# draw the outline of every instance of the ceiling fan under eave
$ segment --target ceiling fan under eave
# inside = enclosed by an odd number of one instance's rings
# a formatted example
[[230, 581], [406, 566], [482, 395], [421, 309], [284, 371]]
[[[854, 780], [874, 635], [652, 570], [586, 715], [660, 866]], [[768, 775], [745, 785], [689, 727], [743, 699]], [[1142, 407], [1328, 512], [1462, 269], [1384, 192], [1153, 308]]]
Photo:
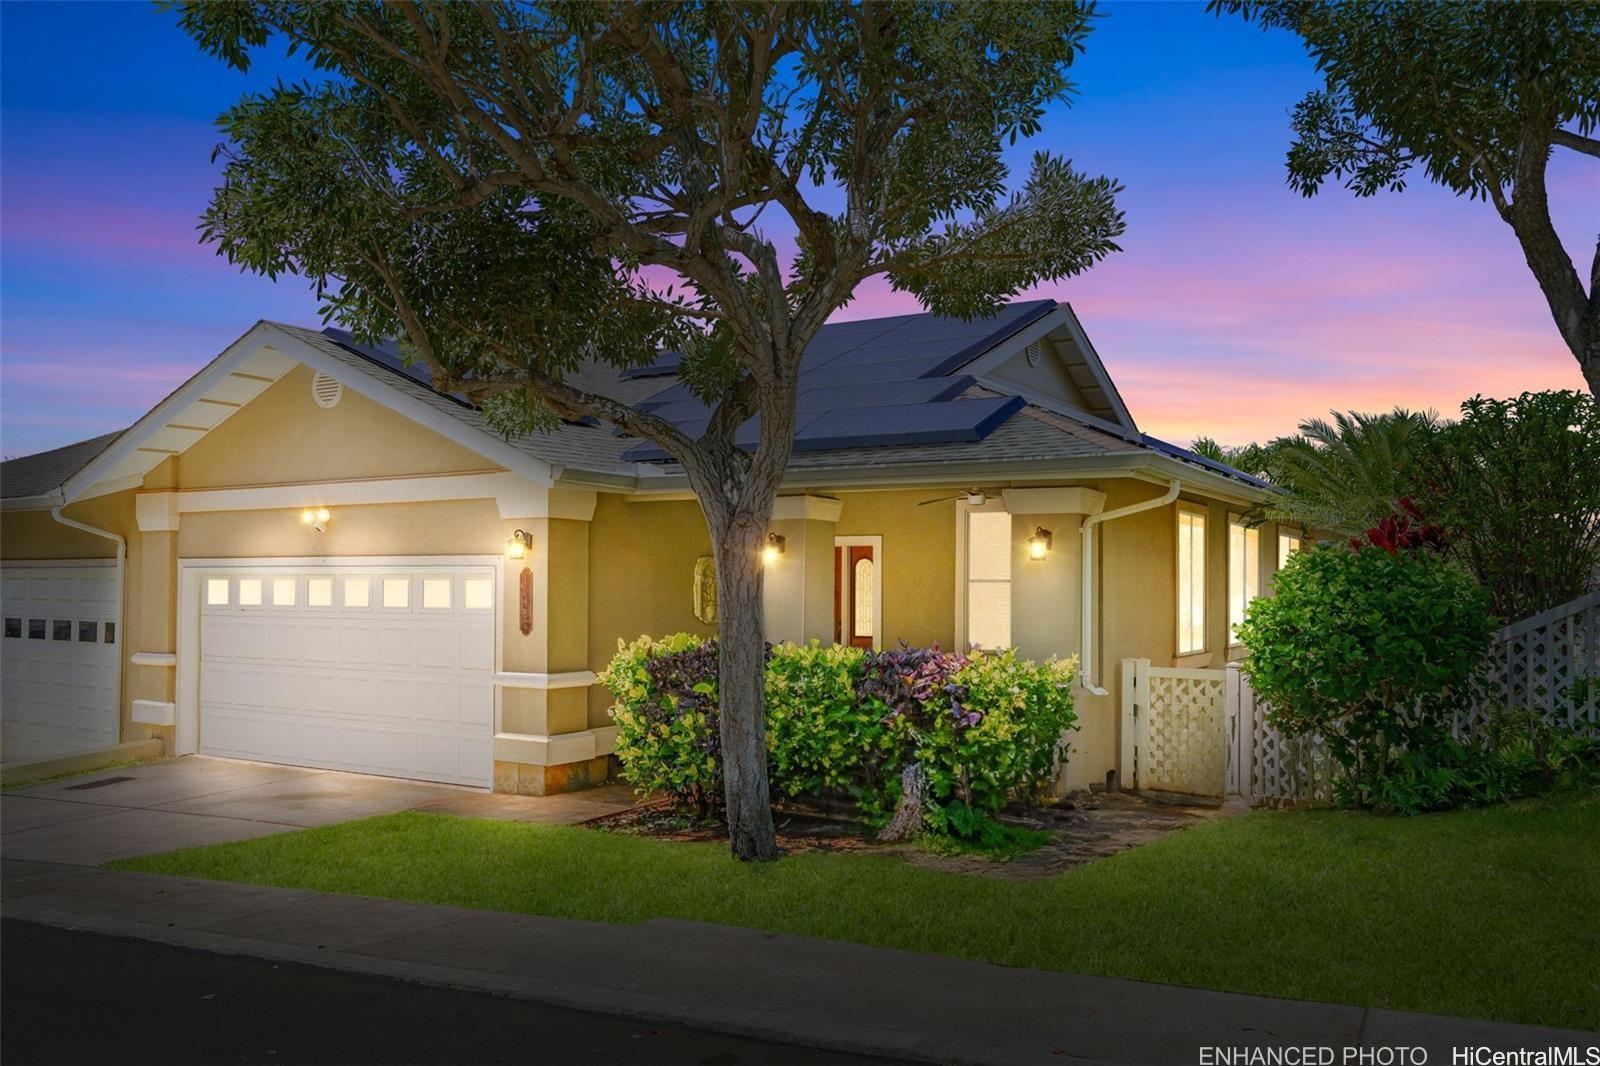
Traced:
[[988, 499], [987, 494], [977, 489], [963, 491], [952, 495], [918, 502], [918, 506], [924, 506], [960, 500], [964, 500], [970, 507], [981, 507], [985, 505]]

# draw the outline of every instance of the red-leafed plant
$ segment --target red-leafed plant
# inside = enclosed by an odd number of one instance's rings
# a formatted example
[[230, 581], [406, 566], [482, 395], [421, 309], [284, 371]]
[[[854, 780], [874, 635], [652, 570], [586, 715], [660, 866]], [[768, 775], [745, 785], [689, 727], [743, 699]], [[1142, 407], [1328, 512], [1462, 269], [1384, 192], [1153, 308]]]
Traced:
[[1394, 512], [1366, 530], [1361, 536], [1351, 538], [1350, 546], [1358, 551], [1372, 546], [1397, 556], [1402, 551], [1421, 550], [1442, 552], [1447, 549], [1455, 535], [1444, 527], [1427, 521], [1410, 498], [1400, 498], [1394, 502]]

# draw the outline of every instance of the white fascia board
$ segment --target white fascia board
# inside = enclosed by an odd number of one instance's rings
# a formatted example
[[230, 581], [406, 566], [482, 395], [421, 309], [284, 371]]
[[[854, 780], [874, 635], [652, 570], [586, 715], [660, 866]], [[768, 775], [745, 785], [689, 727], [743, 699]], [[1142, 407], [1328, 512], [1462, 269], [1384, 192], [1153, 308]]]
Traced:
[[164, 399], [100, 454], [67, 480], [60, 489], [63, 502], [69, 502], [101, 493], [91, 492], [102, 473], [111, 470], [167, 424], [185, 405], [206, 392], [267, 345], [269, 338], [282, 334], [265, 322], [258, 322], [210, 363]]
[[1055, 309], [1016, 332], [1002, 339], [990, 348], [951, 373], [977, 376], [983, 374], [1020, 353], [1030, 344], [1046, 337], [1057, 329], [1068, 324], [1065, 305], [1059, 305]]
[[1137, 425], [1121, 397], [1112, 379], [1094, 348], [1070, 304], [1063, 304], [1059, 309], [1065, 312], [1064, 324], [1073, 337], [1083, 355], [1090, 370], [1114, 410], [1127, 429], [1139, 432]]
[[517, 449], [493, 434], [474, 429], [367, 373], [355, 369], [267, 322], [266, 328], [272, 331], [273, 347], [285, 355], [333, 378], [352, 390], [501, 465], [542, 486], [549, 487], [554, 483], [556, 472], [552, 466]]
[[0, 511], [27, 511], [48, 510], [62, 502], [58, 495], [53, 492], [41, 495], [25, 497], [16, 497], [0, 500]]

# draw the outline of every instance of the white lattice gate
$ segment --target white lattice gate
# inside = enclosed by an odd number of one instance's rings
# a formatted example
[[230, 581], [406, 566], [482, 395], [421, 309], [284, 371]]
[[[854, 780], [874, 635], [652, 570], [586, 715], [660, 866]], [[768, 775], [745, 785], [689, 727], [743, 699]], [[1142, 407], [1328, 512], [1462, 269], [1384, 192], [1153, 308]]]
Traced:
[[1139, 789], [1213, 797], [1224, 795], [1229, 770], [1224, 721], [1225, 671], [1218, 670], [1151, 667], [1149, 659], [1132, 659], [1123, 661], [1123, 754], [1124, 780]]

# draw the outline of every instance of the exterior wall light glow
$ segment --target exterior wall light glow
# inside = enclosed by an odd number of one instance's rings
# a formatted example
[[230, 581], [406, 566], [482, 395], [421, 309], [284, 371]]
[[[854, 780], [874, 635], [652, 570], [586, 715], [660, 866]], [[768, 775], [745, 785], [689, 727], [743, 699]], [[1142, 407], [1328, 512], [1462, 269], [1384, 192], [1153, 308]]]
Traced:
[[1041, 527], [1036, 527], [1035, 534], [1028, 539], [1029, 555], [1030, 560], [1043, 560], [1051, 550], [1053, 542], [1053, 535], [1051, 531]]
[[762, 561], [767, 565], [775, 564], [786, 549], [786, 538], [780, 534], [774, 533], [769, 533], [765, 544], [762, 550]]
[[532, 546], [531, 535], [526, 531], [518, 529], [506, 543], [506, 555], [512, 559], [522, 559]]
[[322, 507], [320, 508], [308, 508], [303, 511], [301, 517], [303, 524], [310, 525], [315, 532], [322, 533], [331, 519], [331, 512], [328, 508]]

